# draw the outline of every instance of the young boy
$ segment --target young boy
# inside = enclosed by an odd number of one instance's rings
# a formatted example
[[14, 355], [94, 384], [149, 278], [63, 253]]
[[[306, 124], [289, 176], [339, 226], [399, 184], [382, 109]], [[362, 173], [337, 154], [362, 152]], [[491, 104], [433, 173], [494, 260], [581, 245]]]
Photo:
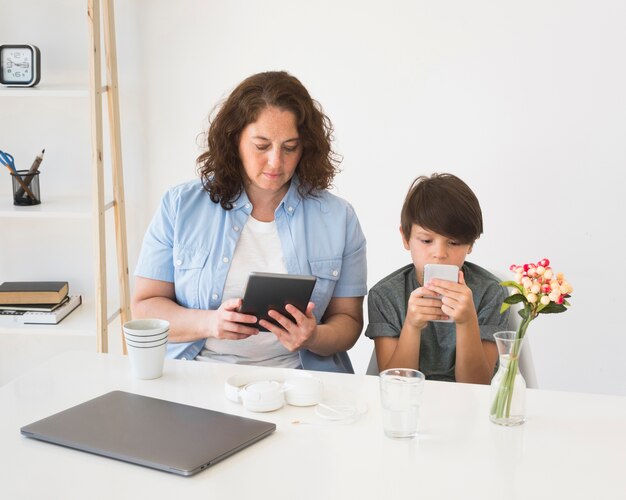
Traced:
[[[379, 371], [389, 368], [414, 368], [424, 372], [426, 379], [488, 384], [492, 377], [498, 354], [493, 337], [495, 332], [507, 329], [508, 314], [500, 315], [500, 307], [507, 294], [497, 278], [481, 267], [464, 261], [483, 231], [482, 214], [478, 200], [470, 188], [459, 178], [450, 174], [434, 174], [430, 177], [421, 176], [414, 181], [403, 204], [400, 231], [404, 247], [410, 252], [413, 263], [399, 269], [376, 284], [371, 290], [368, 297], [369, 322], [365, 335], [374, 339]], [[453, 264], [459, 267], [458, 283], [437, 279], [423, 283], [424, 264]], [[453, 320], [449, 322], [433, 321], [443, 319]], [[442, 298], [428, 298], [437, 294]]]

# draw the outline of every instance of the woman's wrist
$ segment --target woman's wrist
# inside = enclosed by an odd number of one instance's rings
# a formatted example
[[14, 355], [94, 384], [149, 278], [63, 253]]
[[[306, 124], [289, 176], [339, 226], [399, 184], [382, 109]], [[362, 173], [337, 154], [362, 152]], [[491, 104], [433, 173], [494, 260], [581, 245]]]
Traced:
[[319, 339], [319, 329], [320, 325], [316, 323], [316, 325], [308, 339], [302, 344], [299, 350], [305, 349], [310, 351], [315, 352], [316, 345]]
[[205, 339], [215, 337], [215, 333], [216, 329], [215, 326], [216, 315], [214, 310], [199, 310], [201, 313], [198, 318], [193, 318], [192, 320], [197, 320], [197, 325], [196, 329], [198, 337]]

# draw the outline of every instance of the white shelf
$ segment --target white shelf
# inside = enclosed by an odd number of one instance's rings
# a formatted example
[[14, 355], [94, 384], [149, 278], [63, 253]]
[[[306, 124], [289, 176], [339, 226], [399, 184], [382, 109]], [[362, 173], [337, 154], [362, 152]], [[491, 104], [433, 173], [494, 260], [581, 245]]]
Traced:
[[11, 195], [0, 195], [0, 218], [22, 218], [47, 219], [51, 218], [56, 219], [88, 219], [92, 217], [92, 202], [88, 197], [68, 196], [44, 197], [41, 204], [32, 206], [14, 206]]
[[93, 300], [87, 300], [83, 297], [83, 303], [56, 325], [30, 324], [26, 325], [18, 323], [12, 323], [0, 317], [0, 334], [14, 334], [18, 335], [39, 334], [63, 335], [90, 336], [95, 337], [95, 306]]
[[49, 84], [45, 84], [34, 87], [0, 87], [0, 97], [89, 97], [89, 92], [88, 87], [83, 85]]

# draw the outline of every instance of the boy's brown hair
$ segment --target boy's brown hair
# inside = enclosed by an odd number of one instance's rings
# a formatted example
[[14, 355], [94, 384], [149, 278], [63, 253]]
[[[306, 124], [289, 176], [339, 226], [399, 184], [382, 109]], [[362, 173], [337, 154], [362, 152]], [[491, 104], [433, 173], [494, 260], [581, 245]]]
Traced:
[[474, 193], [464, 181], [454, 175], [447, 173], [435, 173], [431, 176], [420, 176], [414, 180], [406, 196], [401, 213], [401, 226], [405, 239], [409, 240], [413, 224], [417, 224], [425, 229], [435, 232], [463, 244], [472, 244], [479, 238], [483, 231], [482, 213], [479, 202]]

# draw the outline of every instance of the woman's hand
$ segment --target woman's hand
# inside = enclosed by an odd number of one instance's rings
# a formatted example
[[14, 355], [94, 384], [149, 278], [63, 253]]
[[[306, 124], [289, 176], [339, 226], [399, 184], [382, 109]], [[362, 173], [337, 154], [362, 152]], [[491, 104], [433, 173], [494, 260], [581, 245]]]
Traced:
[[292, 305], [288, 304], [285, 308], [294, 318], [295, 322], [286, 317], [274, 310], [269, 310], [268, 315], [282, 326], [282, 328], [266, 320], [260, 320], [259, 324], [274, 334], [282, 345], [291, 352], [297, 351], [312, 343], [316, 333], [317, 326], [317, 322], [313, 312], [315, 305], [313, 302], [309, 302], [304, 313]]
[[240, 340], [258, 334], [259, 330], [255, 326], [247, 326], [240, 323], [250, 323], [254, 325], [257, 320], [255, 316], [241, 313], [237, 311], [241, 306], [242, 302], [242, 298], [233, 298], [223, 302], [218, 309], [212, 312], [209, 322], [209, 337], [213, 337], [219, 339]]
[[471, 290], [466, 284], [464, 280], [463, 272], [459, 270], [459, 282], [455, 283], [445, 280], [434, 279], [425, 285], [427, 289], [441, 295], [441, 311], [456, 323], [461, 324], [467, 323], [471, 321], [476, 322], [476, 312], [473, 301], [473, 295]]

